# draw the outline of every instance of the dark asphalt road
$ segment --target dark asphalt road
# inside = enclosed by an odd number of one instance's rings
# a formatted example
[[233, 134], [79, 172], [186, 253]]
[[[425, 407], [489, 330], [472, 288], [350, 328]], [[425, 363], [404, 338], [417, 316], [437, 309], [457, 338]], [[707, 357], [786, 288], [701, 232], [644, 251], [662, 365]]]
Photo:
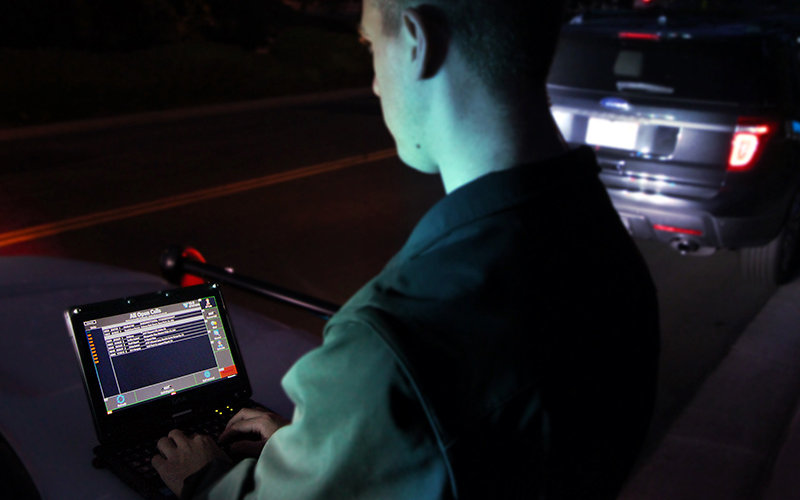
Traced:
[[[284, 106], [264, 106], [158, 120], [136, 120], [103, 128], [84, 127], [79, 131], [41, 134], [25, 139], [0, 140], [0, 241], [12, 231], [52, 223], [151, 201], [391, 148], [393, 142], [383, 126], [377, 100], [365, 93], [347, 98], [312, 100]], [[234, 267], [237, 271], [334, 302], [342, 302], [379, 269], [400, 246], [419, 217], [443, 194], [439, 179], [406, 169], [395, 157], [170, 208], [0, 247], [0, 255], [43, 254], [95, 261], [156, 274], [160, 250], [173, 243], [194, 245], [213, 263]], [[728, 251], [705, 258], [686, 258], [651, 242], [638, 242], [658, 285], [662, 314], [662, 383], [655, 429], [660, 431], [768, 297], [769, 291], [756, 289], [738, 278], [738, 254]], [[231, 290], [228, 298], [286, 323], [319, 333], [323, 323], [314, 317]], [[586, 242], [588, 251], [602, 242]], [[626, 305], [620, 302], [620, 314], [624, 314]]]

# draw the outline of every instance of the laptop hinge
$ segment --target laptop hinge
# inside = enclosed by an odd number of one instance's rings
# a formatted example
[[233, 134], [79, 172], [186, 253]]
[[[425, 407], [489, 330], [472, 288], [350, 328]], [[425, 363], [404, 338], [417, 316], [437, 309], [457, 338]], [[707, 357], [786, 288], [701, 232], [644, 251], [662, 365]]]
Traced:
[[191, 413], [192, 413], [192, 409], [187, 409], [187, 410], [176, 413], [172, 415], [172, 419], [175, 420], [179, 419], [179, 418], [187, 415]]

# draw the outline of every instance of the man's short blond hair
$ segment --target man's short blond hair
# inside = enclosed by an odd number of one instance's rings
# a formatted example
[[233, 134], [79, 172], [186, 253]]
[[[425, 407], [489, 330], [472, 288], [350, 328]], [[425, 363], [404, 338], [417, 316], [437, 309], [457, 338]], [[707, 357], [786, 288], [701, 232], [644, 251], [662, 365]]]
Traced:
[[442, 22], [449, 31], [454, 43], [458, 45], [479, 76], [490, 86], [498, 90], [529, 85], [543, 86], [551, 64], [564, 14], [564, 2], [560, 0], [369, 0], [379, 9], [383, 18], [383, 30], [390, 35], [396, 34], [400, 27], [400, 13], [407, 8], [421, 8]]

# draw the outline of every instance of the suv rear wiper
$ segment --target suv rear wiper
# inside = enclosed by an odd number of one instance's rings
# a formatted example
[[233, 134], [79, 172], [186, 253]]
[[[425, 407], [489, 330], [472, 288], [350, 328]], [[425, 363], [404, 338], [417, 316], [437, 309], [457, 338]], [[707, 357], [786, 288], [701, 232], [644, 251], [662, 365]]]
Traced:
[[661, 94], [668, 94], [670, 95], [674, 93], [674, 88], [645, 82], [623, 81], [617, 81], [616, 86], [618, 91], [638, 91]]

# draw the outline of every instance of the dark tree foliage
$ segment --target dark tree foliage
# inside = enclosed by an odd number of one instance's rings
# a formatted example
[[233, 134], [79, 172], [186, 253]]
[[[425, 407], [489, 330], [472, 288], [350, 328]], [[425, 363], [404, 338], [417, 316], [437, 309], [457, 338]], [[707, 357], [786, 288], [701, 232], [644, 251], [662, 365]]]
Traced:
[[214, 23], [207, 32], [209, 38], [219, 41], [237, 44], [250, 49], [268, 44], [278, 26], [286, 24], [292, 15], [292, 11], [279, 1], [257, 0], [207, 0], [209, 11]]
[[0, 5], [0, 46], [24, 48], [45, 47], [78, 48], [93, 50], [128, 50], [153, 46], [193, 37], [202, 37], [254, 47], [266, 42], [277, 24], [285, 21], [289, 11], [279, 0], [1, 0]]
[[71, 14], [72, 6], [69, 2], [61, 2], [57, 0], [8, 0], [0, 3], [0, 44], [7, 46], [21, 46], [60, 45], [69, 39], [73, 21]]

